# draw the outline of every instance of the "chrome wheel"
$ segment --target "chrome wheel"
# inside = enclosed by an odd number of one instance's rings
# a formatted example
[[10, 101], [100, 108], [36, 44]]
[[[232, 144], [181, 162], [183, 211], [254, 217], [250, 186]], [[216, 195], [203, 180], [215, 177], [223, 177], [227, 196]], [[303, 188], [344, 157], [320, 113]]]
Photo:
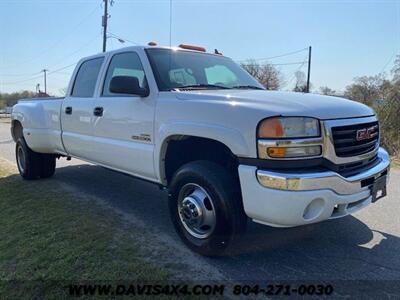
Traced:
[[180, 220], [187, 232], [193, 236], [200, 239], [204, 239], [210, 236], [214, 229], [216, 224], [216, 217], [214, 205], [212, 199], [205, 190], [205, 189], [198, 185], [193, 183], [188, 183], [182, 187], [179, 193], [178, 200], [178, 212]]
[[17, 161], [20, 172], [23, 173], [25, 168], [25, 153], [22, 147], [20, 145], [17, 150]]

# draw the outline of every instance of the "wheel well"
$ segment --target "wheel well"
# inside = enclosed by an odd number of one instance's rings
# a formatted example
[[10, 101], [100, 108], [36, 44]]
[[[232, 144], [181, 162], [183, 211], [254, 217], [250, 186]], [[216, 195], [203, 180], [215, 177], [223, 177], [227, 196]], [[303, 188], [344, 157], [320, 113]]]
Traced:
[[23, 129], [22, 124], [18, 121], [14, 120], [12, 123], [12, 136], [14, 141], [16, 142], [19, 138], [23, 137]]
[[162, 161], [164, 174], [161, 174], [163, 178], [163, 181], [169, 184], [175, 172], [183, 165], [189, 162], [199, 160], [208, 160], [219, 164], [237, 176], [238, 176], [238, 162], [237, 158], [226, 145], [218, 141], [206, 138], [190, 136], [175, 136], [168, 139], [166, 148], [164, 152], [165, 155]]

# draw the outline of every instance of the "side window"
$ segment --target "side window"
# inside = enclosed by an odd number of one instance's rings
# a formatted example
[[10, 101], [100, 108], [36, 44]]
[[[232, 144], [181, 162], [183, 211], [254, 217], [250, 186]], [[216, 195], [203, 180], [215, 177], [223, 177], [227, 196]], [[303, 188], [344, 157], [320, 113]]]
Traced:
[[108, 68], [106, 76], [103, 87], [102, 95], [107, 96], [118, 95], [109, 91], [111, 79], [116, 76], [124, 76], [135, 77], [138, 79], [139, 85], [142, 89], [147, 87], [147, 82], [143, 68], [139, 57], [136, 53], [132, 52], [127, 52], [125, 53], [117, 54], [112, 57], [110, 64]]
[[81, 65], [76, 76], [74, 84], [72, 91], [71, 96], [76, 97], [92, 97], [94, 93], [96, 83], [104, 58], [100, 57], [83, 62]]
[[205, 70], [206, 75], [208, 84], [218, 84], [231, 85], [235, 83], [238, 79], [234, 73], [229, 69], [225, 66], [221, 65], [215, 65], [215, 66], [207, 68]]

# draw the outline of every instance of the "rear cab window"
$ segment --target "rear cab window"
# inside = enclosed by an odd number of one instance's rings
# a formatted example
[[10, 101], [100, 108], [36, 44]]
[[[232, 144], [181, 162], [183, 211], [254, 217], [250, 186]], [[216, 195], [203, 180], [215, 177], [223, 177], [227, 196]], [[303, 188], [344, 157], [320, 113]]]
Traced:
[[105, 57], [100, 57], [84, 61], [80, 66], [75, 79], [71, 94], [72, 97], [93, 97], [96, 85], [97, 80]]

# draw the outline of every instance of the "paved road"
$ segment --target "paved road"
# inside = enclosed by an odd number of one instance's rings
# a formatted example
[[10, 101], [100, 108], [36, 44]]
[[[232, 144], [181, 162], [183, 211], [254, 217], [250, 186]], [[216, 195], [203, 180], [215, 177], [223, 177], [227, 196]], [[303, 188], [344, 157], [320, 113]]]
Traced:
[[[9, 119], [0, 118], [0, 156], [10, 161], [15, 162], [15, 144], [12, 138], [10, 131], [10, 126]], [[57, 161], [57, 167], [61, 167], [77, 165], [88, 164], [84, 162], [79, 160], [66, 161], [66, 159], [61, 159]]]
[[[236, 249], [234, 255], [218, 259], [198, 258], [205, 263], [212, 265], [227, 278], [237, 280], [340, 280], [344, 279], [363, 280], [370, 279], [395, 280], [400, 281], [400, 170], [392, 170], [388, 192], [389, 196], [352, 216], [340, 219], [292, 229], [275, 229], [250, 222], [248, 232], [240, 248]], [[82, 191], [90, 193], [104, 200], [110, 205], [138, 218], [172, 240], [178, 239], [171, 225], [167, 211], [166, 193], [151, 184], [109, 171], [103, 168], [77, 161], [65, 162], [65, 159], [58, 167], [54, 180], [65, 182]], [[9, 124], [0, 123], [0, 156], [14, 162], [14, 145], [9, 134]]]

